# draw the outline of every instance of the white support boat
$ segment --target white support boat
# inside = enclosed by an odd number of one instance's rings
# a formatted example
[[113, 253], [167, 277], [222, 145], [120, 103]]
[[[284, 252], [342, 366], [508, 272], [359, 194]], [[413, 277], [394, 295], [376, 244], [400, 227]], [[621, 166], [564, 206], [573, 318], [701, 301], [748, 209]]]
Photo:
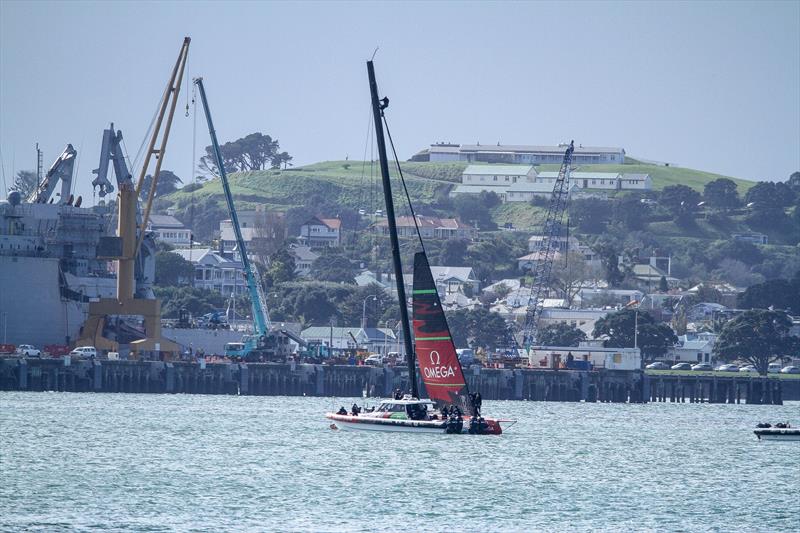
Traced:
[[759, 440], [771, 440], [794, 441], [800, 441], [800, 428], [796, 428], [790, 427], [787, 423], [786, 427], [768, 427], [758, 428], [753, 432]]

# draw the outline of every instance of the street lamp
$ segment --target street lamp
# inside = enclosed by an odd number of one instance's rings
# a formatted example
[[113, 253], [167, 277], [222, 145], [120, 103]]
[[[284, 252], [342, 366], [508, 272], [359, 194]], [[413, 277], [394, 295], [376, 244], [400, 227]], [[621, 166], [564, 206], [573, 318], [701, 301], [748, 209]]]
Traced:
[[373, 301], [377, 301], [378, 300], [377, 295], [372, 294], [366, 297], [363, 302], [362, 309], [362, 323], [361, 325], [362, 329], [365, 329], [367, 324], [366, 319], [366, 302], [372, 297]]

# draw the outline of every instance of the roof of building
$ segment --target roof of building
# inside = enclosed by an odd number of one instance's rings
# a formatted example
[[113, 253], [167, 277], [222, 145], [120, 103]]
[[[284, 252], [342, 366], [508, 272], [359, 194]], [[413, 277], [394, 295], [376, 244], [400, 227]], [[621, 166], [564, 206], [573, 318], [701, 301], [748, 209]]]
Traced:
[[331, 229], [341, 229], [341, 220], [336, 218], [332, 218], [312, 217], [306, 221], [303, 225], [323, 225]]
[[[566, 151], [567, 145], [553, 146], [531, 145], [504, 145], [500, 144], [494, 145], [467, 145], [465, 144], [460, 146], [460, 151], [481, 152], [502, 152], [535, 153], [551, 153], [562, 154]], [[624, 148], [614, 147], [592, 147], [574, 146], [574, 153], [584, 154], [603, 153], [612, 153], [616, 154], [624, 152]]]
[[296, 259], [302, 261], [308, 261], [312, 262], [316, 260], [320, 255], [312, 251], [310, 247], [301, 245], [296, 245], [289, 248], [289, 253]]
[[[537, 251], [528, 254], [524, 256], [517, 258], [517, 261], [539, 261], [545, 259], [545, 253]], [[554, 261], [559, 259], [563, 255], [559, 251], [555, 251], [553, 257]]]
[[158, 215], [152, 214], [149, 218], [149, 224], [154, 228], [187, 229], [182, 222], [181, 222], [173, 216], [167, 215]]
[[208, 247], [202, 248], [193, 248], [187, 249], [177, 248], [170, 251], [179, 255], [184, 259], [191, 262], [196, 262], [202, 259], [206, 255], [212, 252], [212, 249]]
[[641, 181], [645, 180], [649, 178], [649, 174], [643, 173], [623, 173], [622, 175], [622, 179], [631, 180], [641, 180]]
[[393, 331], [388, 328], [370, 328], [348, 327], [313, 326], [303, 330], [300, 335], [305, 339], [311, 339], [318, 338], [327, 339], [331, 337], [336, 339], [343, 338], [350, 338], [350, 334], [357, 338], [365, 338], [371, 340], [383, 340], [384, 336], [387, 339], [395, 339], [396, 337]]
[[[420, 228], [428, 227], [432, 228], [455, 229], [464, 229], [469, 230], [474, 229], [469, 225], [457, 219], [449, 218], [441, 218], [421, 215], [417, 215], [417, 223]], [[410, 216], [401, 216], [395, 218], [397, 227], [414, 227], [414, 219]], [[382, 219], [374, 225], [378, 226], [388, 226], [388, 219]]]
[[469, 165], [462, 174], [465, 175], [508, 175], [519, 176], [526, 175], [535, 170], [532, 165]]
[[[620, 173], [608, 172], [587, 172], [578, 171], [570, 173], [570, 177], [576, 179], [615, 179], [619, 177]], [[559, 172], [553, 171], [543, 171], [538, 174], [538, 177], [543, 178], [554, 178], [558, 177]]]
[[[235, 242], [236, 238], [235, 233], [231, 225], [226, 225], [220, 224], [220, 238], [224, 241]], [[242, 238], [243, 238], [245, 242], [249, 242], [253, 239], [255, 232], [255, 228], [251, 227], [241, 227]]]
[[435, 282], [442, 281], [453, 278], [464, 282], [470, 282], [475, 281], [471, 267], [434, 266], [430, 266], [430, 269]]
[[510, 278], [506, 279], [500, 280], [487, 286], [483, 288], [483, 292], [494, 292], [498, 290], [503, 290], [503, 286], [510, 291], [520, 288], [521, 284], [519, 279], [515, 278]]

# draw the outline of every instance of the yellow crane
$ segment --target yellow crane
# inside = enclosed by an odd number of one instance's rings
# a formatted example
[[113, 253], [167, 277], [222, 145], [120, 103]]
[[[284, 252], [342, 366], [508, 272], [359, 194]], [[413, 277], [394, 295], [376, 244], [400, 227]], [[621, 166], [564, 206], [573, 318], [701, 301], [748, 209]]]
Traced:
[[[117, 298], [102, 298], [89, 304], [88, 317], [81, 330], [77, 344], [94, 346], [99, 350], [118, 351], [118, 343], [102, 335], [108, 316], [131, 315], [144, 317], [145, 338], [131, 343], [131, 348], [134, 358], [147, 352], [159, 358], [162, 353], [171, 354], [177, 353], [180, 348], [176, 343], [161, 336], [161, 312], [159, 299], [135, 298], [135, 262], [143, 241], [177, 103], [191, 39], [186, 37], [171, 73], [170, 79], [162, 97], [152, 134], [136, 186], [129, 175], [120, 183], [117, 200], [118, 212], [117, 237], [107, 237], [98, 252], [98, 257], [115, 260], [117, 264]], [[137, 201], [142, 192], [143, 184], [153, 157], [155, 161], [152, 180], [137, 233]]]

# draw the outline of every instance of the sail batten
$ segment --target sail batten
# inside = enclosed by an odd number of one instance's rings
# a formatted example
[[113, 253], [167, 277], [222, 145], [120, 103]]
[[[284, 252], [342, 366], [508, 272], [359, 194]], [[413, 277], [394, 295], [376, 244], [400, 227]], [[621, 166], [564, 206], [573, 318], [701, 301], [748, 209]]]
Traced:
[[421, 377], [430, 398], [438, 408], [454, 405], [459, 407], [463, 413], [473, 414], [473, 406], [470, 400], [468, 388], [455, 348], [425, 252], [415, 253], [413, 287], [413, 322], [417, 355]]

